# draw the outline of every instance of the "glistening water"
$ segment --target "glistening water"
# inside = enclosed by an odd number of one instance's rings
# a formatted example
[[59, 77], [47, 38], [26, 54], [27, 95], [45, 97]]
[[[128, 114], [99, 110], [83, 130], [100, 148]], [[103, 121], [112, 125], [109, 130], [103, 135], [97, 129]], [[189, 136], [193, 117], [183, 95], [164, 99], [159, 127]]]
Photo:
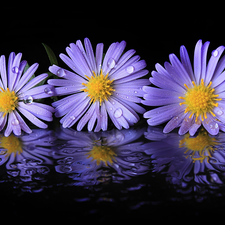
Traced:
[[25, 134], [17, 137], [12, 134], [8, 137], [0, 136], [0, 183], [2, 211], [2, 219], [33, 222], [39, 220], [47, 222], [61, 221], [65, 223], [69, 221], [76, 223], [97, 222], [109, 223], [114, 222], [142, 222], [146, 223], [171, 222], [181, 223], [186, 222], [196, 223], [203, 222], [220, 222], [224, 221], [225, 188], [224, 184], [225, 170], [225, 133], [220, 133], [216, 136], [209, 135], [203, 128], [192, 138], [188, 133], [180, 137], [176, 131], [164, 135], [161, 127], [149, 127], [141, 125], [127, 130], [112, 130], [98, 133], [59, 128], [52, 130], [34, 129], [31, 134]]

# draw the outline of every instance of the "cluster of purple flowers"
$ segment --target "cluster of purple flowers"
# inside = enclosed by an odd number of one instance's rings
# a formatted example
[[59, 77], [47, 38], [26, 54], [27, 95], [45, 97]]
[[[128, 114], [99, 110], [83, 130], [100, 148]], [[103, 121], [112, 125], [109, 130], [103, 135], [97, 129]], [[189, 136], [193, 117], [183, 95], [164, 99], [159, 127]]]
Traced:
[[[173, 54], [169, 55], [170, 62], [165, 62], [164, 67], [156, 63], [156, 70], [151, 73], [151, 78], [147, 77], [146, 62], [136, 55], [133, 49], [125, 51], [126, 41], [112, 43], [104, 54], [103, 43], [99, 43], [94, 50], [89, 39], [85, 37], [84, 44], [79, 40], [75, 43], [71, 43], [66, 49], [67, 55], [63, 54], [59, 55], [62, 60], [71, 70], [54, 65], [49, 67], [49, 71], [56, 76], [52, 79], [48, 79], [48, 73], [34, 76], [38, 66], [37, 62], [29, 67], [26, 61], [21, 61], [22, 54], [10, 53], [7, 66], [4, 54], [0, 59], [0, 130], [5, 128], [4, 135], [8, 137], [12, 131], [16, 135], [20, 135], [22, 130], [28, 133], [32, 133], [26, 122], [28, 120], [39, 128], [46, 128], [47, 124], [42, 121], [53, 121], [53, 112], [55, 117], [59, 117], [63, 128], [67, 128], [76, 125], [76, 129], [80, 131], [86, 126], [88, 131], [107, 131], [109, 119], [117, 129], [128, 128], [138, 122], [142, 114], [147, 120], [148, 124], [153, 126], [168, 122], [163, 129], [165, 134], [179, 127], [179, 134], [182, 135], [188, 132], [193, 136], [201, 125], [212, 135], [218, 134], [219, 130], [225, 131], [225, 71], [225, 55], [220, 59], [225, 47], [221, 46], [214, 50], [208, 62], [207, 57], [209, 42], [198, 41], [194, 51], [194, 65], [193, 68], [187, 50], [183, 45], [180, 49], [180, 60]], [[53, 102], [51, 106], [39, 101], [41, 99], [58, 95], [59, 100]], [[141, 104], [156, 107], [147, 112]], [[45, 80], [47, 80], [47, 84], [43, 84]]]

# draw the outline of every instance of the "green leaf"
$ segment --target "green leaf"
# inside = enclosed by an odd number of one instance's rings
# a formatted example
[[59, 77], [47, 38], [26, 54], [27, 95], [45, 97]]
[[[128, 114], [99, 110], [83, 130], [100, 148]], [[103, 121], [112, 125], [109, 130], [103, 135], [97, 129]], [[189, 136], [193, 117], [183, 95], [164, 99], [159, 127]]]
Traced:
[[52, 64], [57, 65], [58, 65], [58, 62], [56, 56], [53, 51], [47, 44], [43, 43], [42, 44], [44, 47], [46, 51], [50, 61], [51, 65], [54, 65]]

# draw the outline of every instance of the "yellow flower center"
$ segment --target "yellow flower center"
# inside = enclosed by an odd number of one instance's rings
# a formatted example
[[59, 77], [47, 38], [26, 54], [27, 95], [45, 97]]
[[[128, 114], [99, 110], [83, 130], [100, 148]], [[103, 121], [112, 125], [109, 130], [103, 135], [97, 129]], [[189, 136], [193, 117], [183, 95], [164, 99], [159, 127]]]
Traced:
[[5, 90], [0, 87], [1, 91], [0, 92], [0, 112], [4, 112], [3, 117], [8, 113], [12, 112], [17, 106], [18, 102], [18, 98], [13, 90], [12, 93], [8, 88]]
[[88, 157], [87, 158], [93, 157], [92, 161], [96, 160], [98, 165], [101, 163], [99, 162], [104, 162], [107, 167], [108, 165], [108, 161], [111, 165], [113, 162], [113, 161], [117, 155], [110, 147], [106, 146], [102, 146], [94, 145], [91, 151], [87, 153]]
[[196, 116], [195, 121], [196, 123], [200, 115], [203, 122], [205, 117], [206, 120], [207, 118], [207, 113], [211, 113], [215, 118], [215, 114], [212, 112], [213, 108], [218, 106], [218, 103], [215, 101], [219, 101], [223, 99], [219, 98], [216, 98], [220, 95], [215, 95], [214, 93], [215, 89], [213, 89], [210, 87], [212, 83], [211, 81], [207, 86], [204, 85], [204, 81], [205, 80], [201, 79], [201, 84], [197, 86], [193, 80], [192, 82], [194, 86], [190, 89], [185, 83], [184, 85], [187, 89], [187, 91], [184, 97], [180, 96], [179, 98], [185, 100], [179, 104], [181, 105], [185, 104], [186, 106], [185, 113], [190, 111], [191, 113], [189, 117], [190, 119], [194, 113], [195, 117]]
[[14, 153], [14, 157], [18, 151], [19, 154], [23, 152], [22, 147], [22, 143], [19, 138], [18, 138], [12, 134], [8, 137], [3, 136], [1, 137], [0, 138], [0, 147], [1, 147], [7, 150], [7, 156], [12, 155], [10, 154]]
[[92, 98], [90, 103], [97, 101], [99, 101], [101, 106], [101, 102], [108, 99], [109, 96], [113, 94], [111, 93], [116, 90], [112, 88], [112, 86], [113, 80], [108, 79], [108, 73], [105, 77], [101, 69], [101, 74], [97, 76], [93, 70], [93, 76], [90, 77], [86, 76], [87, 80], [88, 78], [88, 83], [81, 83], [86, 87], [80, 91], [88, 92], [88, 97]]
[[[207, 132], [203, 129], [201, 129], [197, 137], [190, 137], [189, 133], [188, 135], [187, 133], [181, 141], [180, 139], [179, 146], [180, 148], [183, 147], [187, 148], [187, 151], [185, 151], [186, 157], [190, 157], [189, 156], [192, 158], [193, 162], [198, 161], [200, 161], [202, 163], [205, 158], [207, 158], [207, 161], [209, 157], [211, 157], [211, 153], [216, 149], [215, 146], [218, 145], [216, 138], [212, 137], [209, 136]], [[191, 154], [187, 154], [190, 150], [191, 152]]]

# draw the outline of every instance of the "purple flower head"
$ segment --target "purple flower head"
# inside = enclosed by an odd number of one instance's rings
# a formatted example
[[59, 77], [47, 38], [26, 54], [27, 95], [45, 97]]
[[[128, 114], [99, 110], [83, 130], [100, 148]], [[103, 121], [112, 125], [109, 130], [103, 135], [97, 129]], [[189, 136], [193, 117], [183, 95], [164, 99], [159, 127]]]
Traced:
[[171, 132], [174, 128], [179, 127], [179, 134], [182, 135], [189, 131], [190, 135], [194, 135], [197, 130], [202, 124], [209, 133], [213, 135], [218, 134], [219, 130], [225, 131], [225, 99], [225, 72], [223, 71], [225, 67], [225, 56], [223, 56], [219, 62], [219, 59], [224, 50], [224, 46], [219, 47], [213, 51], [210, 59], [207, 64], [207, 52], [209, 45], [209, 41], [202, 44], [202, 40], [199, 40], [196, 45], [194, 53], [194, 71], [192, 68], [188, 53], [184, 46], [180, 46], [180, 55], [181, 61], [173, 54], [169, 55], [170, 63], [165, 62], [164, 67], [156, 63], [156, 71], [153, 71], [150, 80], [153, 84], [159, 88], [146, 86], [142, 88], [145, 92], [143, 104], [151, 106], [162, 106], [151, 110], [145, 113], [143, 117], [148, 118], [148, 124], [154, 126], [169, 121], [166, 125], [163, 131], [165, 133]]
[[55, 108], [55, 117], [63, 117], [60, 121], [64, 128], [73, 126], [77, 122], [77, 130], [81, 131], [86, 124], [89, 131], [92, 131], [95, 125], [94, 131], [107, 130], [108, 124], [108, 115], [113, 123], [118, 129], [127, 128], [136, 123], [139, 119], [138, 113], [143, 113], [146, 111], [136, 103], [140, 103], [144, 93], [142, 90], [143, 85], [149, 84], [148, 79], [139, 79], [147, 74], [148, 70], [143, 70], [146, 66], [145, 60], [139, 60], [140, 56], [133, 56], [136, 50], [130, 50], [123, 53], [126, 45], [126, 41], [112, 43], [103, 58], [103, 43], [97, 44], [95, 54], [89, 39], [85, 37], [84, 42], [84, 46], [79, 39], [76, 44], [72, 43], [66, 49], [67, 53], [69, 57], [64, 54], [60, 54], [60, 58], [74, 71], [72, 72], [54, 65], [49, 68], [50, 72], [63, 79], [51, 79], [47, 81], [51, 85], [57, 86], [55, 89], [58, 96], [66, 95], [68, 96], [52, 104]]
[[53, 95], [53, 86], [49, 85], [43, 85], [34, 87], [39, 83], [46, 78], [49, 74], [42, 74], [31, 79], [32, 76], [38, 68], [38, 64], [36, 63], [31, 66], [24, 72], [25, 67], [27, 63], [26, 61], [21, 61], [22, 53], [18, 53], [16, 56], [14, 52], [9, 55], [8, 66], [6, 69], [6, 62], [4, 54], [0, 58], [0, 131], [7, 125], [4, 135], [9, 136], [12, 131], [16, 135], [21, 135], [21, 129], [27, 133], [31, 133], [32, 131], [28, 126], [23, 119], [20, 114], [21, 114], [38, 127], [41, 128], [47, 128], [47, 125], [40, 120], [41, 119], [47, 121], [52, 121], [52, 114], [55, 110], [50, 106], [40, 103], [35, 102], [35, 99], [45, 98]]

